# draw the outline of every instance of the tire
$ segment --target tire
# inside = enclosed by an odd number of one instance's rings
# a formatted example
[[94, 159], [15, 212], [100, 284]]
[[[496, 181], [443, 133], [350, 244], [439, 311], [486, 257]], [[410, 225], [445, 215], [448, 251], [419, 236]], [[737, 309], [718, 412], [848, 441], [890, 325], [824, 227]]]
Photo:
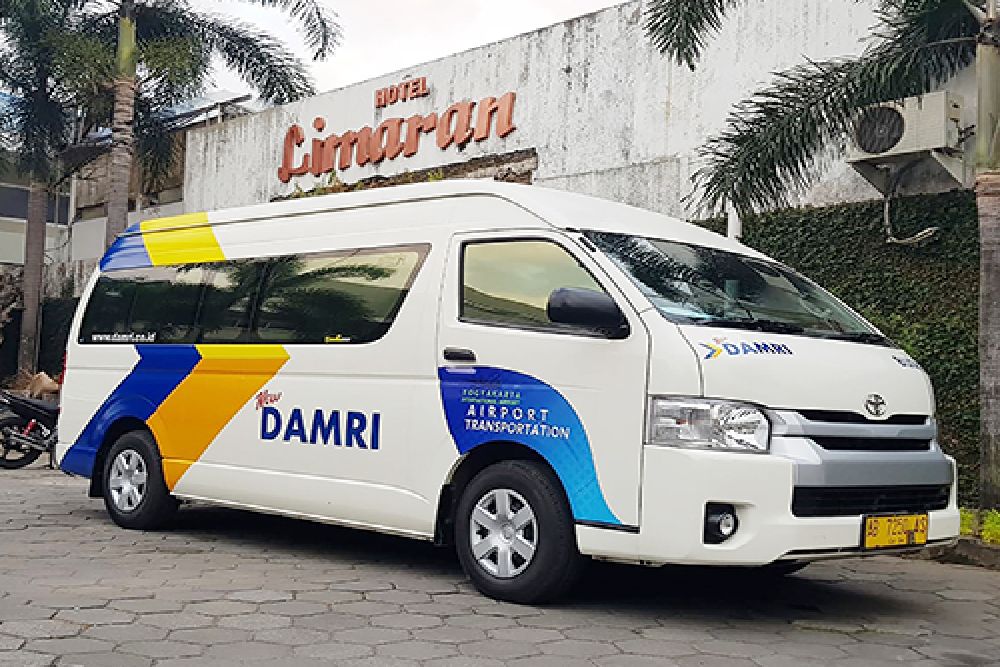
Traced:
[[106, 508], [113, 521], [123, 528], [138, 530], [154, 530], [161, 527], [174, 516], [179, 504], [170, 494], [163, 479], [161, 457], [152, 435], [145, 431], [132, 431], [119, 437], [112, 446], [105, 460], [102, 480], [103, 494]]
[[[563, 489], [549, 468], [535, 462], [517, 460], [497, 463], [481, 471], [465, 488], [458, 502], [455, 519], [456, 548], [462, 567], [478, 590], [489, 597], [522, 604], [547, 602], [562, 597], [577, 580], [583, 569], [584, 561], [577, 548], [574, 524]], [[528, 522], [516, 527], [510, 519], [519, 516]], [[504, 503], [510, 509], [506, 512], [501, 508]]]
[[42, 454], [42, 450], [30, 449], [26, 450], [18, 448], [8, 447], [7, 433], [13, 430], [22, 430], [29, 425], [29, 420], [12, 413], [0, 414], [0, 468], [10, 470], [23, 468], [35, 462]]

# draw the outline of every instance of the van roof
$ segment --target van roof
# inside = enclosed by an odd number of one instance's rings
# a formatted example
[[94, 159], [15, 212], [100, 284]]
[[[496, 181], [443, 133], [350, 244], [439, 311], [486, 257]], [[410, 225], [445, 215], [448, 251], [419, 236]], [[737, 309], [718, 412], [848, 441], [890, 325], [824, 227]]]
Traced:
[[[590, 229], [658, 238], [724, 249], [743, 254], [761, 256], [759, 253], [733, 240], [682, 220], [640, 208], [595, 197], [533, 185], [507, 183], [486, 179], [456, 179], [428, 183], [410, 184], [313, 197], [306, 197], [276, 202], [215, 211], [208, 216], [210, 224], [266, 219], [287, 215], [299, 215], [380, 205], [457, 197], [492, 197], [504, 200], [525, 210], [539, 218], [540, 226], [545, 224], [562, 229]], [[164, 231], [171, 228], [170, 219], [162, 219], [163, 225], [151, 220], [145, 223]], [[178, 227], [191, 225], [179, 222]]]

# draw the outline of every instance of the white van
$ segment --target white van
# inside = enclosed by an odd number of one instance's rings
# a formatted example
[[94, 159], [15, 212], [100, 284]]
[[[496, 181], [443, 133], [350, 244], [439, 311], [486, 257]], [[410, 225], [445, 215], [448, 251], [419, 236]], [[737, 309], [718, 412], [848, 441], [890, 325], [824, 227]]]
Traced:
[[471, 181], [447, 181], [312, 198], [144, 222], [117, 239], [88, 287], [72, 325], [59, 431], [62, 470], [91, 478], [90, 489], [121, 527], [140, 529], [159, 527], [185, 498], [455, 544], [465, 571], [485, 594], [518, 602], [549, 600], [571, 586], [584, 557], [653, 565], [671, 563], [758, 566], [789, 572], [816, 558], [898, 551], [953, 540], [959, 531], [954, 462], [937, 445], [932, 387], [920, 366], [861, 317], [800, 274], [743, 245], [693, 225], [628, 206], [538, 187]]

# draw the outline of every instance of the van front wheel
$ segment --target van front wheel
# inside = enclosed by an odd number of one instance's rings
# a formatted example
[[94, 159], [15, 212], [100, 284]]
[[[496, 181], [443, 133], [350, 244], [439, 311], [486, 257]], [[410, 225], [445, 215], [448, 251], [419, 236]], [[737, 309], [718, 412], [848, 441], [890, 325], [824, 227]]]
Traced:
[[518, 603], [536, 603], [558, 598], [572, 586], [582, 570], [583, 560], [577, 549], [572, 517], [561, 487], [552, 473], [538, 463], [517, 460], [498, 463], [483, 470], [468, 484], [459, 501], [456, 513], [456, 548], [463, 568], [478, 589], [490, 597]]
[[103, 474], [103, 492], [106, 509], [114, 522], [123, 528], [141, 530], [152, 530], [160, 527], [172, 517], [178, 508], [178, 501], [170, 495], [163, 477], [161, 459], [152, 435], [144, 431], [132, 431], [121, 436], [112, 446], [106, 458]]

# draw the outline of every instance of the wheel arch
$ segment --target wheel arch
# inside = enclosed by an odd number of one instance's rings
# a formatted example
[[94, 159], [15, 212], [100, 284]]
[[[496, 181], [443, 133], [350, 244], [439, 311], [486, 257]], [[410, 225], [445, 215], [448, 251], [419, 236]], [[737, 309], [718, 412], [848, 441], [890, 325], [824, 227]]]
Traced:
[[440, 546], [452, 544], [454, 539], [454, 515], [457, 502], [468, 483], [478, 474], [489, 466], [503, 461], [518, 460], [532, 461], [543, 465], [557, 481], [565, 497], [565, 489], [560, 478], [549, 462], [535, 450], [520, 443], [503, 440], [497, 440], [481, 444], [465, 453], [453, 466], [440, 492], [435, 522], [434, 543]]

